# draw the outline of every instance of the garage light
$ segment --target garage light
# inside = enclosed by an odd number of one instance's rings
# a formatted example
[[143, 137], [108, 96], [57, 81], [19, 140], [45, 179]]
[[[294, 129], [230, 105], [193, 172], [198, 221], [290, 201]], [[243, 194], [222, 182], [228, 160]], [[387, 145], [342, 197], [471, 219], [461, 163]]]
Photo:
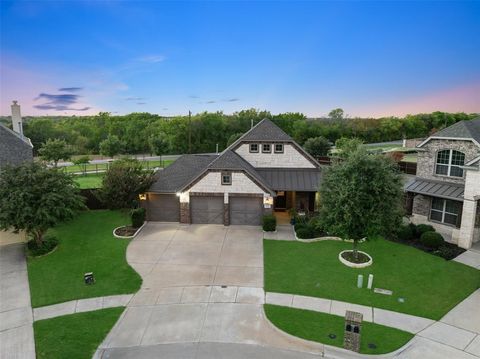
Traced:
[[181, 192], [177, 192], [176, 195], [178, 197], [180, 197], [181, 196]]
[[144, 192], [143, 194], [139, 194], [139, 198], [142, 202], [143, 201], [147, 199], [147, 196]]

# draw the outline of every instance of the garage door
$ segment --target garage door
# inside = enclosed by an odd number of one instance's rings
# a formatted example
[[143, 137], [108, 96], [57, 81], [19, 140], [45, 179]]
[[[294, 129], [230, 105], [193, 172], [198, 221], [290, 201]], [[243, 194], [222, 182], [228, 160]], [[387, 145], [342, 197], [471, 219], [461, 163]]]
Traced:
[[174, 194], [149, 194], [148, 204], [147, 219], [150, 221], [178, 222], [179, 222], [180, 218], [180, 211], [179, 198]]
[[254, 197], [230, 197], [229, 201], [230, 205], [230, 223], [234, 225], [260, 225], [262, 217], [262, 198]]
[[223, 196], [202, 197], [198, 197], [192, 196], [190, 199], [191, 217], [192, 223], [201, 224], [223, 224], [224, 200]]

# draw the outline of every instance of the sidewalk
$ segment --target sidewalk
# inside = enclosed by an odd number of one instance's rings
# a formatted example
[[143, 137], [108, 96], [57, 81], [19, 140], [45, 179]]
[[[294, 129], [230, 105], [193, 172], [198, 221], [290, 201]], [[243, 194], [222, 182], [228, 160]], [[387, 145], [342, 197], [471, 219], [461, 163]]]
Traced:
[[35, 351], [33, 327], [33, 320], [28, 279], [24, 249], [24, 244], [9, 244], [11, 245], [0, 246], [0, 354], [0, 358], [5, 359], [35, 359]]

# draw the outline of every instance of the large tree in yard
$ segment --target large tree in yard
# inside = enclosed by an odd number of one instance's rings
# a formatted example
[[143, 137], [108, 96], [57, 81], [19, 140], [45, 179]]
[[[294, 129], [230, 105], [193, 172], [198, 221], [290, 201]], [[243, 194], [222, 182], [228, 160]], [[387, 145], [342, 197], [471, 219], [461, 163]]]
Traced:
[[71, 147], [62, 139], [48, 139], [39, 150], [40, 157], [47, 162], [53, 162], [55, 168], [60, 160], [67, 160], [71, 158], [73, 151]]
[[84, 209], [83, 198], [79, 194], [71, 176], [64, 173], [47, 168], [41, 164], [30, 163], [15, 167], [11, 166], [2, 169], [0, 173], [0, 230], [24, 230], [30, 238], [34, 239], [37, 246], [41, 246], [44, 234], [50, 228], [63, 221], [73, 218], [77, 210]]
[[326, 229], [330, 233], [353, 240], [353, 256], [358, 259], [358, 241], [364, 238], [377, 235], [389, 236], [401, 223], [403, 211], [402, 202], [402, 180], [396, 164], [392, 159], [385, 156], [368, 154], [362, 147], [357, 146], [355, 150], [351, 151], [340, 160], [336, 162], [325, 172], [320, 189], [321, 207], [321, 216]]
[[136, 206], [139, 194], [145, 192], [153, 182], [153, 175], [151, 171], [144, 170], [141, 164], [138, 160], [130, 159], [121, 159], [113, 162], [111, 166], [105, 174], [99, 194], [100, 199], [104, 202], [107, 207], [111, 209], [132, 208]]

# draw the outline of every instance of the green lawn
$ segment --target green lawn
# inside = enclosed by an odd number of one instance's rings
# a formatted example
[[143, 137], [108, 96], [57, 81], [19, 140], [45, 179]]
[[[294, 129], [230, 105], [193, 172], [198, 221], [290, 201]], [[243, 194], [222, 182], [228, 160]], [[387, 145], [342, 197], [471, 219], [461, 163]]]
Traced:
[[[480, 271], [459, 263], [445, 260], [441, 258], [421, 251], [415, 248], [381, 239], [374, 239], [361, 244], [359, 248], [373, 256], [373, 265], [363, 269], [353, 269], [342, 264], [338, 259], [339, 252], [352, 247], [351, 243], [336, 241], [325, 241], [310, 243], [264, 240], [265, 291], [290, 293], [338, 300], [397, 311], [438, 320], [457, 304], [480, 286]], [[365, 282], [370, 273], [374, 275], [374, 287], [392, 290], [393, 296], [378, 294], [365, 288], [359, 290], [356, 286], [357, 274], [364, 274]], [[397, 301], [401, 297], [405, 299], [404, 304]]]
[[[265, 312], [269, 320], [276, 326], [289, 334], [309, 340], [338, 347], [343, 347], [344, 329], [344, 318], [339, 316], [311, 311], [265, 304], [264, 306]], [[381, 354], [391, 352], [401, 347], [413, 338], [413, 334], [396, 329], [368, 322], [362, 322], [360, 352], [364, 354]], [[330, 338], [331, 333], [335, 335], [335, 338]], [[374, 344], [375, 348], [369, 346], [369, 344]]]
[[74, 177], [75, 182], [78, 184], [81, 189], [93, 189], [100, 188], [102, 185], [103, 174], [99, 173], [101, 174], [97, 174], [79, 175]]
[[[28, 259], [28, 273], [30, 286], [32, 307], [38, 307], [63, 302], [75, 299], [121, 294], [134, 293], [140, 288], [141, 278], [128, 264], [125, 257], [128, 240], [113, 238], [112, 231], [115, 227], [123, 225], [129, 222], [129, 218], [124, 214], [118, 211], [99, 210], [101, 211], [86, 211], [79, 214], [77, 218], [56, 228], [52, 231], [58, 238], [60, 242], [58, 248], [53, 252], [43, 257]], [[93, 285], [84, 285], [83, 276], [85, 272], [93, 272], [97, 282]]]
[[63, 316], [34, 322], [34, 329], [36, 352], [36, 358], [55, 359], [82, 359], [91, 358], [96, 350], [120, 316], [125, 307], [117, 307], [94, 311]]
[[[87, 164], [86, 171], [105, 171], [108, 167], [108, 163], [102, 163], [98, 164]], [[144, 161], [140, 160], [144, 168], [150, 168], [152, 169], [156, 167], [161, 167], [161, 164], [159, 160], [146, 160]], [[63, 170], [68, 173], [79, 172], [83, 172], [83, 166], [75, 165], [71, 165], [73, 166], [62, 167]], [[165, 168], [175, 161], [173, 160], [163, 160], [162, 163]]]

